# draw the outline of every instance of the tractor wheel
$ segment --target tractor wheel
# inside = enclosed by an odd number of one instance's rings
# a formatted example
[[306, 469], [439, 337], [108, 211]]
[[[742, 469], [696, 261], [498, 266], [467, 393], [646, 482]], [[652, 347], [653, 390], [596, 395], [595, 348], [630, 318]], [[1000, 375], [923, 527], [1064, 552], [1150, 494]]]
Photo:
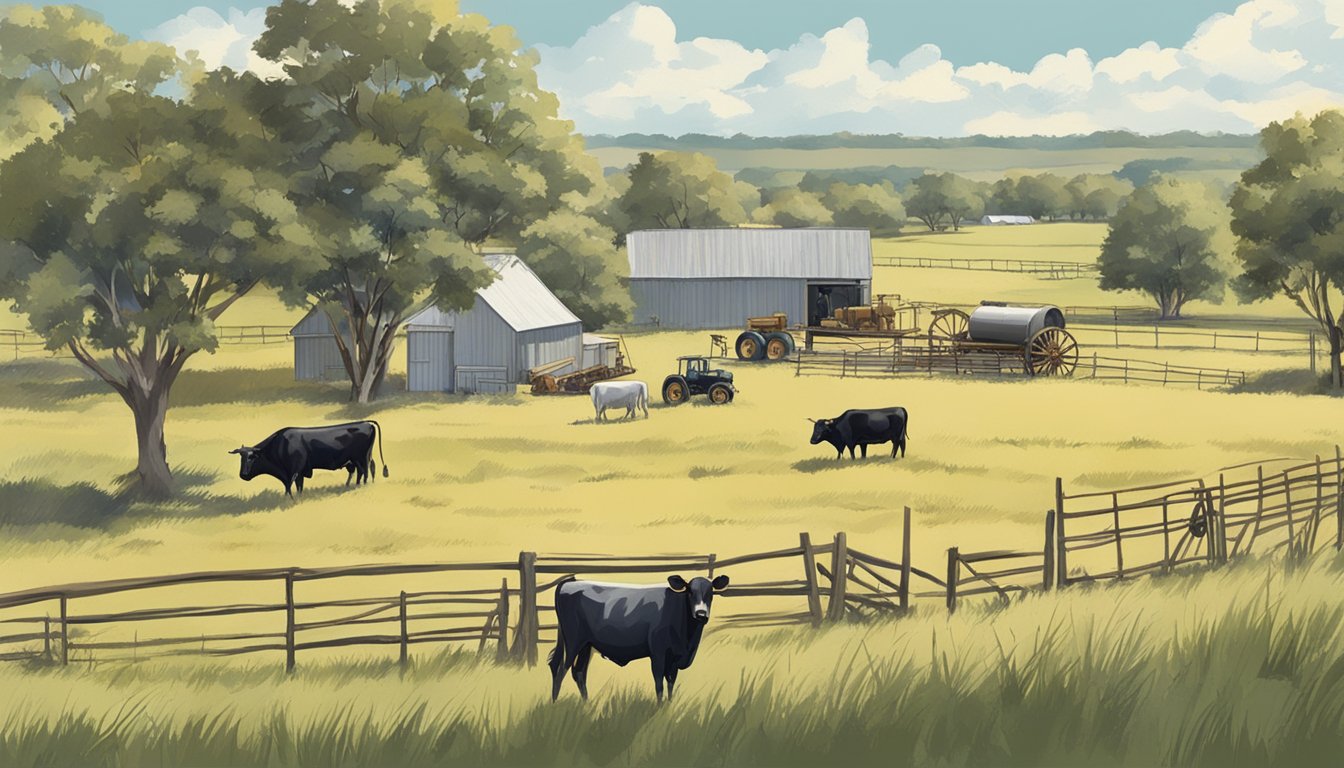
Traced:
[[682, 404], [688, 401], [690, 397], [690, 388], [688, 382], [682, 377], [677, 375], [667, 377], [661, 390], [664, 403], [673, 406]]
[[708, 393], [708, 397], [711, 403], [718, 405], [726, 404], [732, 401], [733, 390], [727, 385], [722, 383], [716, 383], [709, 388]]
[[765, 340], [765, 359], [772, 361], [778, 361], [786, 359], [794, 352], [795, 348], [793, 337], [789, 333], [779, 332], [773, 332], [766, 335]]
[[735, 347], [738, 358], [745, 361], [758, 361], [765, 357], [766, 349], [766, 339], [761, 333], [754, 331], [746, 331], [739, 335], [735, 343]]

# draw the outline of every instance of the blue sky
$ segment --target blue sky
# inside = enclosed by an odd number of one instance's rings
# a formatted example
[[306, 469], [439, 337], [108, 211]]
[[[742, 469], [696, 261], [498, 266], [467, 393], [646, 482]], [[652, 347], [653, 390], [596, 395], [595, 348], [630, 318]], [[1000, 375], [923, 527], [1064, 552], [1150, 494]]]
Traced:
[[[971, 62], [992, 60], [1019, 69], [1028, 68], [1046, 54], [1081, 47], [1098, 56], [1108, 56], [1150, 40], [1166, 46], [1183, 43], [1197, 24], [1215, 12], [1234, 10], [1239, 0], [1123, 0], [1115, 2], [1092, 0], [919, 0], [850, 0], [843, 2], [763, 2], [756, 0], [648, 0], [668, 13], [686, 37], [731, 38], [750, 48], [783, 48], [805, 33], [821, 34], [858, 16], [868, 22], [875, 58], [895, 59], [921, 43], [935, 43], [951, 60]], [[494, 22], [514, 26], [525, 44], [567, 45], [629, 2], [622, 0], [462, 0], [462, 10], [484, 14]], [[100, 12], [112, 26], [136, 37], [193, 7], [207, 7], [223, 14], [229, 9], [250, 10], [272, 4], [263, 0], [84, 0], [78, 4]]]
[[[800, 3], [703, 0], [461, 0], [463, 9], [515, 27], [523, 44], [539, 51], [538, 80], [560, 97], [561, 113], [585, 133], [688, 133], [784, 135], [843, 131], [916, 135], [1064, 135], [1116, 128], [1151, 134], [1180, 130], [1251, 133], [1273, 120], [1344, 105], [1344, 0], [941, 0], [860, 0]], [[249, 49], [265, 25], [263, 0], [84, 0], [120, 30], [198, 52], [205, 63], [251, 69], [265, 75], [281, 74], [274, 63], [260, 60]]]

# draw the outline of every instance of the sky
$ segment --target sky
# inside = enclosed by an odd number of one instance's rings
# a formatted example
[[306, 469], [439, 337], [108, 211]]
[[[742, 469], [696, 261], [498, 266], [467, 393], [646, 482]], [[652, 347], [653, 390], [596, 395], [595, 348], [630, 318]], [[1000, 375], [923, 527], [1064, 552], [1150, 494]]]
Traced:
[[[637, 132], [778, 135], [843, 131], [916, 135], [1059, 135], [1114, 128], [1156, 133], [1182, 129], [1247, 133], [1294, 113], [1344, 105], [1344, 0], [999, 0], [776, 2], [719, 0], [461, 0], [462, 8], [516, 28], [522, 45], [538, 49], [540, 84], [561, 96], [562, 114], [587, 134]], [[248, 51], [265, 20], [261, 0], [83, 0], [127, 34], [199, 50], [205, 62], [275, 72]]]

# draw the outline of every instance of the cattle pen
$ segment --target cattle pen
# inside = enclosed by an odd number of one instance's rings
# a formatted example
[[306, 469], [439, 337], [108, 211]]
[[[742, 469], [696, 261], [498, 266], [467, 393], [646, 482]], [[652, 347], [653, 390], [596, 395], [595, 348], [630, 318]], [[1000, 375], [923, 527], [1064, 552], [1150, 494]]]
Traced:
[[[842, 532], [818, 544], [802, 532], [795, 547], [737, 555], [620, 555], [520, 552], [517, 560], [216, 571], [43, 587], [0, 595], [0, 626], [13, 630], [0, 637], [0, 659], [62, 665], [183, 655], [228, 656], [274, 652], [293, 671], [300, 654], [360, 646], [391, 646], [404, 666], [417, 645], [465, 644], [502, 662], [536, 664], [541, 646], [554, 641], [553, 589], [566, 578], [629, 577], [652, 582], [673, 573], [711, 576], [731, 570], [733, 578], [710, 625], [710, 631], [797, 625], [820, 627], [830, 623], [900, 616], [922, 605], [956, 611], [970, 599], [987, 597], [1005, 603], [1031, 592], [1082, 583], [1119, 580], [1191, 567], [1215, 567], [1248, 554], [1275, 553], [1297, 562], [1324, 547], [1344, 547], [1344, 458], [1337, 447], [1333, 456], [1309, 460], [1273, 459], [1221, 468], [1215, 477], [1095, 492], [1070, 493], [1057, 477], [1039, 549], [980, 551], [946, 550], [945, 567], [921, 568], [913, 564], [911, 510], [901, 512], [901, 554], [891, 559], [861, 550]], [[191, 589], [226, 584], [232, 601], [191, 599]], [[105, 603], [134, 594], [137, 607]]]

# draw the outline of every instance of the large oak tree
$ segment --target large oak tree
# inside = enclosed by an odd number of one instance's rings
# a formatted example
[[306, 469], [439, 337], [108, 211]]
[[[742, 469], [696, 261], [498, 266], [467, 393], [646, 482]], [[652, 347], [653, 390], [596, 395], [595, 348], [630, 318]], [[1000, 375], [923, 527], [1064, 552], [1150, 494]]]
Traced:
[[1341, 326], [1343, 307], [1341, 293], [1344, 289], [1344, 112], [1330, 109], [1310, 118], [1301, 116], [1268, 125], [1260, 134], [1266, 159], [1243, 174], [1231, 197], [1232, 229], [1238, 239], [1236, 255], [1243, 269], [1234, 284], [1241, 297], [1253, 300], [1282, 295], [1291, 300], [1320, 326], [1329, 340], [1332, 387], [1344, 387], [1341, 354], [1344, 350], [1344, 330]]

